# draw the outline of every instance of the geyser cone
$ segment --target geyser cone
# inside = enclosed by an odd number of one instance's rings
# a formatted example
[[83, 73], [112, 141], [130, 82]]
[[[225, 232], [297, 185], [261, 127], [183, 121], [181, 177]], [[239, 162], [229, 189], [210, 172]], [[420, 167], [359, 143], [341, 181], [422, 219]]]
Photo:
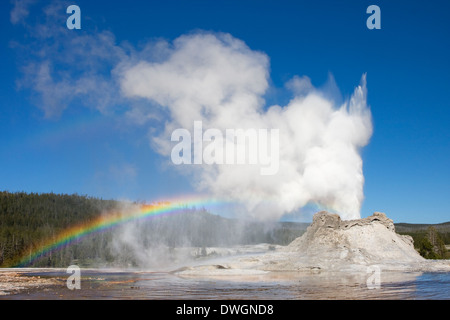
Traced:
[[367, 218], [361, 219], [342, 221], [338, 215], [323, 211], [314, 215], [313, 221], [303, 236], [295, 240], [288, 246], [288, 250], [292, 251], [303, 252], [307, 255], [315, 258], [322, 257], [322, 262], [330, 261], [335, 259], [341, 262], [369, 264], [380, 263], [387, 261], [398, 261], [403, 262], [422, 261], [423, 259], [414, 248], [413, 244], [413, 240], [410, 236], [400, 235], [395, 232], [395, 228], [392, 220], [386, 217], [384, 213], [377, 212]]

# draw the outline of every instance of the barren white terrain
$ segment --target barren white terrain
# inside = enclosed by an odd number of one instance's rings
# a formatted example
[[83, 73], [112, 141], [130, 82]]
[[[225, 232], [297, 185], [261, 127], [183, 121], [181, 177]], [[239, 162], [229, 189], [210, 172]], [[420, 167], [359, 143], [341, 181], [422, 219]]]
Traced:
[[366, 273], [369, 267], [375, 266], [382, 271], [423, 272], [450, 272], [450, 260], [427, 260], [420, 256], [413, 246], [413, 239], [409, 236], [397, 234], [392, 220], [386, 217], [384, 213], [377, 212], [367, 218], [352, 220], [341, 220], [338, 215], [322, 211], [314, 215], [312, 223], [304, 234], [286, 246], [278, 246], [265, 253], [241, 256], [222, 261], [224, 263], [188, 267], [176, 273], [183, 275], [230, 275], [286, 271], [362, 272]]

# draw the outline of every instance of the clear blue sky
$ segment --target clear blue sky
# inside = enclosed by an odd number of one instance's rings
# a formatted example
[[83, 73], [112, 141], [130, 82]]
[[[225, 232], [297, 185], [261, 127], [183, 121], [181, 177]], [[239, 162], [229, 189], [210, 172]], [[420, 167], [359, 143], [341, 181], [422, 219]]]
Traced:
[[[82, 11], [82, 30], [71, 30], [79, 35], [94, 35], [107, 30], [114, 35], [117, 44], [138, 48], [147, 42], [162, 38], [170, 41], [184, 34], [198, 30], [229, 33], [244, 42], [253, 50], [264, 52], [270, 59], [270, 76], [273, 93], [295, 75], [308, 76], [316, 87], [324, 86], [331, 72], [344, 98], [349, 96], [363, 74], [367, 72], [368, 100], [373, 116], [374, 132], [369, 145], [363, 149], [365, 184], [365, 200], [360, 214], [364, 217], [375, 211], [383, 211], [396, 222], [435, 223], [450, 221], [450, 32], [450, 1], [383, 1], [379, 0], [303, 1], [238, 1], [226, 0], [140, 1], [78, 1], [67, 3], [79, 5]], [[36, 25], [53, 29], [54, 20], [64, 25], [68, 16], [64, 10], [52, 12], [53, 20], [47, 20], [50, 1], [0, 1], [0, 40], [0, 189], [10, 191], [76, 193], [108, 198], [125, 198], [135, 200], [151, 200], [194, 191], [186, 178], [164, 166], [164, 159], [153, 151], [149, 144], [148, 127], [124, 125], [123, 116], [127, 109], [126, 102], [117, 103], [112, 111], [101, 112], [74, 98], [58, 116], [45, 116], [34, 79], [26, 79], [27, 69], [33, 59], [43, 61], [38, 52], [49, 46], [59, 49], [52, 36], [36, 38], [32, 33], [38, 31]], [[366, 7], [376, 3], [381, 9], [381, 30], [369, 30], [366, 26]], [[283, 103], [284, 95], [271, 94], [266, 99], [278, 99], [277, 103]], [[58, 61], [65, 58], [52, 53]], [[71, 64], [84, 63], [78, 59]]]

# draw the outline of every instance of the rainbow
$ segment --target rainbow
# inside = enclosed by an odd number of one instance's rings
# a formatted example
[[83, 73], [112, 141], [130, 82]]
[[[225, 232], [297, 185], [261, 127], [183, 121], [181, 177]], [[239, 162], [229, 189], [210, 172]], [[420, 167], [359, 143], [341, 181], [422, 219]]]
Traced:
[[116, 211], [101, 215], [91, 221], [67, 228], [54, 237], [48, 239], [41, 245], [37, 248], [29, 250], [26, 254], [19, 259], [18, 263], [14, 263], [14, 267], [24, 267], [30, 264], [51, 252], [56, 251], [71, 244], [79, 241], [86, 236], [96, 233], [100, 233], [113, 228], [119, 225], [132, 221], [152, 218], [158, 216], [168, 215], [182, 212], [188, 208], [202, 207], [220, 204], [222, 202], [212, 199], [188, 199], [159, 202], [148, 205], [141, 205], [136, 211]]

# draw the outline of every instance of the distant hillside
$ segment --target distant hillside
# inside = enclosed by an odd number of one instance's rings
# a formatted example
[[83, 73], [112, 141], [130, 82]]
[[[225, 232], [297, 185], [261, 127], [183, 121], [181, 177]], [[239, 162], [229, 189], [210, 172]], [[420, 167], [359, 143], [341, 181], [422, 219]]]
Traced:
[[400, 223], [396, 223], [395, 225], [397, 233], [398, 232], [402, 232], [419, 231], [426, 230], [431, 226], [433, 226], [437, 230], [441, 232], [450, 232], [450, 222], [443, 222], [445, 223], [433, 224], [420, 224]]

